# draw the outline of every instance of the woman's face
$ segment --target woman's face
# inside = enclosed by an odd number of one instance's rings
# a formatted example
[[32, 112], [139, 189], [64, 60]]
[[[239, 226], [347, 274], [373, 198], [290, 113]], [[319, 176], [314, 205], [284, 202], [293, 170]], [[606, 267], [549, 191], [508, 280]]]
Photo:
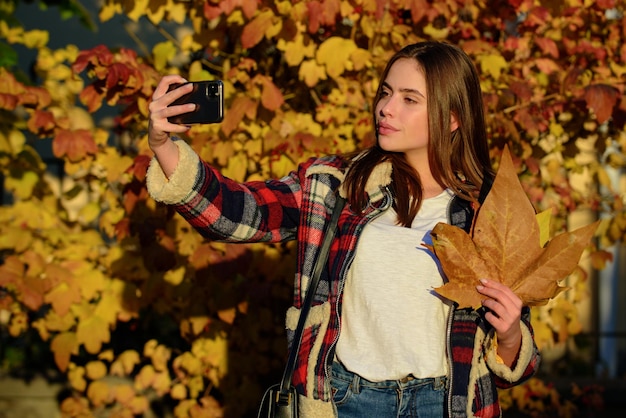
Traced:
[[402, 58], [393, 63], [383, 83], [382, 93], [376, 107], [376, 124], [378, 128], [378, 142], [381, 148], [387, 151], [404, 153], [408, 161], [418, 162], [427, 157], [427, 150], [429, 139], [426, 82], [423, 72], [415, 60], [406, 58]]

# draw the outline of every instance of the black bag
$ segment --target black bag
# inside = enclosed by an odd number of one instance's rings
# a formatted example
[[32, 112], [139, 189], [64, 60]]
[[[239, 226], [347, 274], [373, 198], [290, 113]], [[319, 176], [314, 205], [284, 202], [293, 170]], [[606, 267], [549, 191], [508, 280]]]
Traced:
[[281, 383], [273, 385], [267, 389], [261, 402], [257, 417], [262, 418], [298, 418], [298, 394], [291, 384], [292, 377], [303, 334], [304, 326], [318, 284], [322, 269], [326, 263], [331, 243], [333, 239], [339, 216], [345, 204], [345, 199], [337, 195], [336, 204], [322, 244], [320, 248], [320, 252], [313, 270], [311, 281], [308, 287], [301, 311], [287, 363], [282, 378]]
[[262, 400], [258, 415], [258, 418], [294, 418], [298, 417], [298, 394], [293, 386], [289, 386], [286, 392], [281, 394], [281, 384], [275, 384], [268, 388], [265, 393]]

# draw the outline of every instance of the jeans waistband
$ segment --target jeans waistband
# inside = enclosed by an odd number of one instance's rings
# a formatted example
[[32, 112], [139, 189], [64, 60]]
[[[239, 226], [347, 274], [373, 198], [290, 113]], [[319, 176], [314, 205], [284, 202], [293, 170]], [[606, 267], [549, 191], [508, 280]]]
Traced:
[[333, 364], [333, 377], [353, 382], [353, 386], [358, 387], [363, 386], [373, 388], [381, 388], [404, 389], [411, 387], [432, 384], [435, 389], [445, 388], [447, 380], [447, 376], [443, 376], [424, 378], [418, 378], [412, 375], [407, 376], [401, 379], [378, 381], [371, 381], [349, 371], [340, 362], [336, 361]]

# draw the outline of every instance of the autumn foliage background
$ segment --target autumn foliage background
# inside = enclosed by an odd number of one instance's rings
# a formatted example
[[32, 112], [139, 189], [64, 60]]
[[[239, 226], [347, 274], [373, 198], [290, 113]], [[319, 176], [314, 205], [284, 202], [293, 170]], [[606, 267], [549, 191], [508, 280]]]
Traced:
[[[371, 108], [379, 74], [390, 55], [404, 45], [424, 39], [442, 39], [459, 45], [473, 58], [481, 74], [494, 164], [508, 143], [525, 190], [538, 211], [552, 209], [554, 234], [571, 228], [572, 213], [604, 214], [596, 242], [584, 256], [584, 265], [566, 280], [571, 290], [533, 312], [537, 342], [544, 351], [559, 349], [570, 360], [586, 350], [575, 338], [583, 329], [576, 305], [590, 298], [590, 276], [611, 258], [603, 249], [623, 239], [626, 221], [622, 197], [605, 170], [623, 167], [625, 108], [622, 100], [626, 67], [626, 21], [623, 2], [615, 0], [454, 0], [431, 2], [425, 0], [161, 1], [106, 0], [97, 15], [101, 23], [121, 14], [131, 21], [146, 20], [160, 29], [163, 40], [149, 50], [135, 46], [112, 50], [105, 41], [84, 51], [72, 45], [53, 50], [46, 45], [54, 33], [25, 28], [10, 18], [16, 2], [1, 2], [0, 41], [0, 168], [10, 203], [0, 208], [0, 325], [2, 332], [2, 371], [29, 378], [35, 372], [67, 382], [70, 393], [60, 402], [64, 416], [133, 416], [157, 408], [179, 417], [244, 416], [254, 411], [266, 385], [278, 381], [286, 353], [282, 319], [292, 293], [293, 245], [230, 245], [203, 241], [180, 216], [149, 198], [145, 186], [146, 169], [151, 157], [146, 138], [148, 107], [152, 92], [162, 74], [179, 73], [191, 80], [222, 79], [225, 84], [226, 115], [222, 124], [194, 127], [187, 138], [198, 153], [230, 177], [241, 181], [281, 176], [311, 155], [350, 151], [372, 143]], [[549, 385], [549, 371], [523, 386], [501, 394], [505, 406], [526, 413], [571, 416], [589, 404], [583, 387], [566, 398]], [[37, 51], [32, 75], [18, 69], [14, 49], [16, 45]], [[113, 126], [105, 124], [95, 116], [105, 108], [116, 115]], [[41, 156], [42, 149], [51, 149], [58, 164], [51, 168]], [[66, 6], [66, 11], [81, 16], [75, 2], [46, 2]], [[180, 29], [168, 32], [162, 25], [166, 20]]]

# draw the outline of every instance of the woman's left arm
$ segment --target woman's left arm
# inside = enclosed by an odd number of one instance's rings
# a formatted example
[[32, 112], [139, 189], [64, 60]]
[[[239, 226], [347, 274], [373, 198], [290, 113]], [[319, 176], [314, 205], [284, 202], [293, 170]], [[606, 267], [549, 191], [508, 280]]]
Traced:
[[477, 286], [477, 291], [486, 297], [483, 301], [483, 306], [489, 309], [484, 318], [495, 328], [497, 339], [497, 354], [507, 366], [512, 367], [518, 355], [521, 346], [522, 334], [520, 322], [522, 309], [522, 301], [508, 286], [493, 280], [481, 279], [481, 285]]

